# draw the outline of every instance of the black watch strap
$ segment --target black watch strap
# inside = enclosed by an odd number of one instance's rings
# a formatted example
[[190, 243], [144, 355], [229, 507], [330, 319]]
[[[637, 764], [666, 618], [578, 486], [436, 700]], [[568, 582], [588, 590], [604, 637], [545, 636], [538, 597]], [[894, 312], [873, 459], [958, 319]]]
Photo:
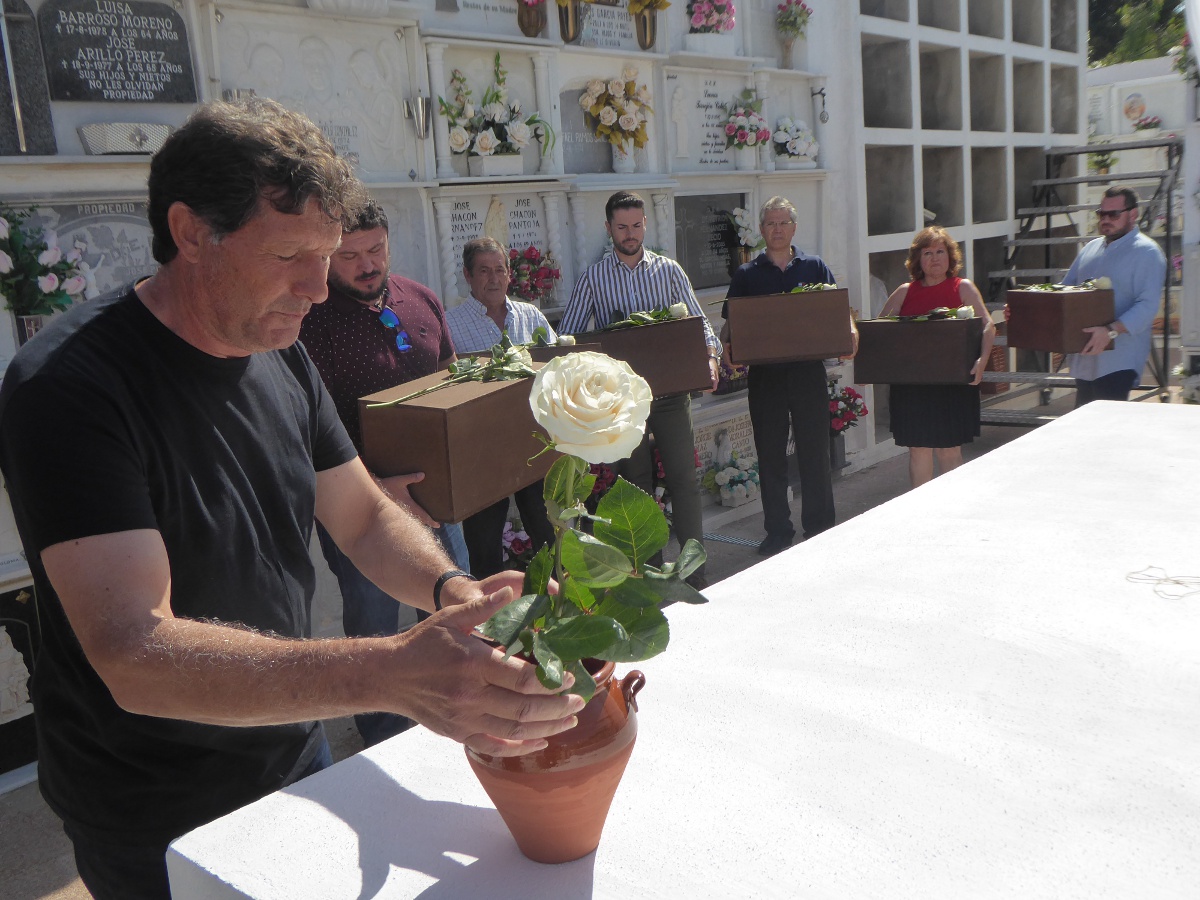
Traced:
[[436, 581], [433, 590], [433, 601], [435, 610], [441, 611], [442, 607], [440, 598], [443, 587], [450, 580], [457, 577], [465, 577], [473, 581], [477, 581], [477, 579], [469, 573], [458, 569], [452, 569], [443, 573]]

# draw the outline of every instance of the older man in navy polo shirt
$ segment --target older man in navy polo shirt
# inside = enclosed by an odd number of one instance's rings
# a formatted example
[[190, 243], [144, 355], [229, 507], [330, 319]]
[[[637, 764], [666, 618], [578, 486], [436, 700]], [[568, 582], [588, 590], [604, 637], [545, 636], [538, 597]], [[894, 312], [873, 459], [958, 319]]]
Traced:
[[[835, 514], [828, 441], [829, 429], [828, 394], [825, 367], [821, 360], [749, 366], [749, 406], [757, 454], [766, 536], [757, 549], [760, 555], [769, 556], [790, 547], [795, 537], [787, 496], [786, 448], [790, 421], [801, 483], [801, 521], [805, 540], [835, 525]], [[835, 284], [834, 274], [821, 258], [797, 252], [792, 244], [797, 222], [797, 210], [785, 197], [773, 197], [763, 205], [758, 221], [767, 246], [763, 253], [734, 272], [727, 297], [755, 296], [785, 293], [804, 284]], [[728, 348], [728, 323], [722, 330], [726, 358], [736, 363]], [[857, 349], [857, 332], [852, 323], [853, 345]]]

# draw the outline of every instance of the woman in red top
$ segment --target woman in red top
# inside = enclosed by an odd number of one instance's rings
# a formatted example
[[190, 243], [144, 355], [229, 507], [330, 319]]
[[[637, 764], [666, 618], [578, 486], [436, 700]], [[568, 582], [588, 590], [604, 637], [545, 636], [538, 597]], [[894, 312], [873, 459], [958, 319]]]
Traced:
[[973, 381], [969, 384], [928, 385], [902, 384], [890, 385], [890, 427], [897, 446], [909, 447], [910, 482], [914, 488], [934, 478], [934, 460], [943, 473], [963, 464], [961, 446], [980, 434], [980, 399], [978, 386], [994, 340], [995, 329], [978, 290], [970, 280], [957, 277], [963, 262], [960, 248], [942, 227], [932, 226], [919, 231], [910, 247], [906, 267], [913, 280], [895, 290], [879, 315], [921, 315], [939, 307], [955, 308], [969, 305], [985, 323], [981, 355], [972, 368]]

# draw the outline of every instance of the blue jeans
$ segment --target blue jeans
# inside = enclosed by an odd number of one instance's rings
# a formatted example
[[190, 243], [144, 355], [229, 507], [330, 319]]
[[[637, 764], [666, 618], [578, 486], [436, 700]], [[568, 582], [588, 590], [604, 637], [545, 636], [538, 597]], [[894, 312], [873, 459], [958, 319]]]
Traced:
[[[343, 631], [349, 638], [399, 634], [411, 627], [426, 615], [401, 603], [378, 587], [357, 569], [351, 561], [338, 547], [322, 525], [317, 522], [317, 533], [324, 557], [338, 582], [343, 601]], [[369, 747], [408, 729], [414, 723], [406, 717], [390, 713], [367, 713], [354, 716], [356, 724], [365, 746]], [[464, 571], [469, 571], [469, 561], [461, 524], [440, 526], [432, 531], [456, 566]]]
[[[94, 900], [171, 900], [165, 857], [167, 845], [135, 845], [121, 842], [119, 835], [114, 835], [112, 842], [101, 843], [88, 838], [64, 823], [64, 831], [72, 842], [78, 874]], [[315, 756], [302, 772], [289, 783], [293, 783], [332, 765], [332, 755], [327, 741], [323, 738]]]

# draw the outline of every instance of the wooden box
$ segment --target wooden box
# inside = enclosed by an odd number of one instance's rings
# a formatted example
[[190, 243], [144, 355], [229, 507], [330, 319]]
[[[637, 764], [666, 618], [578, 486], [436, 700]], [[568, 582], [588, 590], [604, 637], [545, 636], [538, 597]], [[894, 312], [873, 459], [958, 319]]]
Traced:
[[773, 363], [834, 358], [852, 353], [851, 318], [847, 291], [843, 289], [729, 298], [727, 313], [732, 361], [738, 364]]
[[533, 436], [538, 429], [529, 405], [532, 379], [455, 384], [394, 406], [370, 408], [370, 404], [405, 396], [443, 381], [449, 376], [443, 371], [359, 399], [364, 464], [380, 477], [424, 471], [424, 480], [411, 486], [411, 495], [437, 522], [456, 523], [542, 478], [559, 454], [549, 451], [528, 464], [544, 445]]
[[604, 354], [628, 363], [633, 370], [647, 381], [655, 398], [712, 389], [709, 362], [710, 353], [704, 338], [703, 319], [694, 316], [646, 325], [575, 335], [580, 343], [599, 343]]
[[966, 384], [972, 380], [971, 369], [980, 356], [984, 323], [980, 318], [922, 321], [899, 321], [887, 319], [862, 320], [858, 322], [860, 338], [858, 351], [854, 360], [854, 382], [861, 384], [879, 383], [898, 384]]
[[529, 351], [532, 359], [536, 363], [545, 363], [554, 358], [576, 352], [603, 352], [600, 343], [578, 343], [574, 345], [560, 346], [529, 347]]
[[1065, 291], [1030, 291], [1010, 290], [1005, 297], [1009, 308], [1008, 329], [1008, 345], [1016, 348], [1063, 353], [1079, 353], [1087, 342], [1087, 335], [1082, 331], [1086, 327], [1107, 325], [1115, 319], [1113, 291], [1109, 290]]

